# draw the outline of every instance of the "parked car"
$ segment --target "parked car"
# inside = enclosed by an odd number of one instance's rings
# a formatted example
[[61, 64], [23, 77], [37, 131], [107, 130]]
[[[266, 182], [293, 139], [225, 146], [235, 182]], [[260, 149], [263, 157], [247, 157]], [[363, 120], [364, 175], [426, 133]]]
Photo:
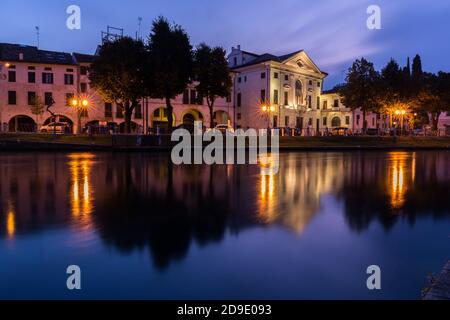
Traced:
[[63, 134], [67, 132], [69, 127], [68, 124], [60, 122], [53, 122], [46, 125], [41, 126], [40, 131], [42, 133], [52, 133]]
[[348, 135], [348, 131], [349, 129], [345, 127], [337, 127], [332, 129], [331, 134], [334, 136], [343, 136]]

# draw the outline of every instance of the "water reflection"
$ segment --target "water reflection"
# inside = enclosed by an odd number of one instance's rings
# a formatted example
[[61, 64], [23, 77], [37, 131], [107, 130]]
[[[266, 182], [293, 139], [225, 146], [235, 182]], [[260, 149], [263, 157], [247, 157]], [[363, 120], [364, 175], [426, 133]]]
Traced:
[[91, 215], [93, 208], [94, 197], [93, 188], [90, 181], [90, 177], [94, 161], [95, 155], [88, 153], [81, 153], [79, 154], [71, 154], [68, 156], [69, 162], [68, 162], [70, 173], [71, 193], [71, 197], [70, 201], [71, 205], [71, 211], [73, 219], [80, 225], [86, 228], [91, 228]]
[[51, 228], [74, 227], [82, 238], [84, 231], [94, 232], [102, 239], [104, 244], [124, 253], [145, 249], [149, 252], [155, 265], [162, 269], [186, 256], [193, 242], [201, 246], [216, 242], [221, 242], [227, 233], [238, 234], [249, 228], [279, 226], [290, 232], [302, 234], [317, 215], [324, 211], [324, 199], [331, 198], [341, 205], [334, 213], [344, 216], [351, 231], [363, 232], [372, 222], [379, 221], [387, 231], [400, 219], [408, 219], [412, 224], [418, 215], [428, 215], [437, 218], [449, 215], [448, 200], [450, 196], [450, 156], [448, 152], [400, 152], [384, 153], [289, 153], [280, 155], [280, 169], [278, 174], [261, 174], [259, 166], [173, 166], [167, 156], [134, 153], [130, 154], [6, 154], [0, 155], [0, 236], [9, 239], [33, 232], [42, 232]]

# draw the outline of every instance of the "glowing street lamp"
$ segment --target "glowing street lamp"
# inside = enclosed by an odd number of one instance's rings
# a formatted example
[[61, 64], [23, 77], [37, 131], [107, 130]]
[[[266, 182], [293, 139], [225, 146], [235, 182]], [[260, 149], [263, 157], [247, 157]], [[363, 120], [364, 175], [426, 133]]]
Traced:
[[268, 126], [270, 129], [271, 119], [271, 113], [275, 111], [275, 107], [274, 106], [270, 106], [265, 104], [262, 104], [261, 107], [261, 109], [263, 113], [267, 113], [268, 122]]
[[89, 106], [89, 102], [87, 99], [81, 98], [75, 98], [71, 100], [71, 105], [77, 109], [78, 119], [78, 132], [80, 135], [81, 131], [81, 118], [83, 111], [85, 111], [87, 110]]
[[395, 112], [396, 115], [399, 116], [400, 116], [401, 135], [403, 135], [404, 118], [405, 114], [406, 114], [406, 110], [402, 109], [397, 109]]

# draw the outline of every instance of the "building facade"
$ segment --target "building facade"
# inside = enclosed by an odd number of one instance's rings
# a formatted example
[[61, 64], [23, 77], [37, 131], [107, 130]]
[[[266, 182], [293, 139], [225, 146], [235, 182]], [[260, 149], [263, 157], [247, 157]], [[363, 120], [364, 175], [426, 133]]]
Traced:
[[[0, 132], [25, 132], [42, 131], [43, 126], [53, 122], [65, 122], [70, 132], [76, 133], [89, 127], [104, 127], [119, 132], [123, 131], [124, 125], [124, 118], [123, 111], [117, 104], [106, 101], [89, 85], [89, 66], [94, 60], [96, 56], [77, 53], [73, 54], [41, 50], [35, 47], [12, 44], [0, 44]], [[195, 88], [196, 83], [191, 83], [184, 92], [172, 100], [174, 125], [191, 124], [195, 121], [202, 121], [205, 127], [210, 127], [210, 112], [205, 100], [200, 98]], [[163, 129], [168, 126], [167, 111], [163, 100], [143, 98], [138, 106], [134, 111], [132, 117], [132, 131], [137, 132], [146, 132], [151, 129]], [[214, 124], [234, 124], [234, 116], [233, 93], [229, 97], [216, 99], [214, 110]], [[44, 105], [52, 105], [49, 110], [45, 107], [41, 114], [34, 114], [35, 102], [38, 97]], [[82, 100], [86, 99], [89, 103], [88, 107], [82, 111], [70, 103], [74, 99]]]

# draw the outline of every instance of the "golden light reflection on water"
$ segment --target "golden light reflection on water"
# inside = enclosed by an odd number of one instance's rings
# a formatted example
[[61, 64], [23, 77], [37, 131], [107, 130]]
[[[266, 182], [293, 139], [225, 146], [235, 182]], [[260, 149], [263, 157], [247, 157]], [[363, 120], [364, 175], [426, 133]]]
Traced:
[[16, 231], [15, 222], [15, 210], [12, 204], [10, 204], [8, 210], [6, 221], [6, 226], [7, 236], [10, 240], [11, 239], [14, 237]]
[[73, 154], [69, 155], [69, 163], [71, 178], [71, 208], [72, 218], [86, 227], [90, 227], [91, 223], [91, 214], [94, 209], [93, 204], [93, 197], [94, 193], [90, 179], [91, 172], [94, 162], [95, 155], [88, 153], [82, 153], [78, 154]]
[[391, 205], [394, 209], [398, 209], [402, 208], [405, 203], [405, 196], [410, 186], [414, 181], [415, 177], [415, 154], [412, 155], [412, 159], [406, 152], [391, 152], [389, 160], [388, 175], [387, 179], [388, 183], [388, 193], [391, 199]]

